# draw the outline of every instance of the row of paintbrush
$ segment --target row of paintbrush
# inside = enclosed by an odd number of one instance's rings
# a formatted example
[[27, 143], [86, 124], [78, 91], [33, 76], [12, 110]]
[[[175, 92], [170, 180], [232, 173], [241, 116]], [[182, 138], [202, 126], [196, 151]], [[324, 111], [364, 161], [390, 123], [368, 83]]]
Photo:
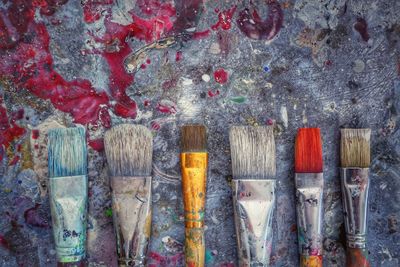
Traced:
[[[274, 135], [272, 126], [262, 127], [249, 127], [235, 126], [230, 129], [229, 139], [231, 147], [233, 182], [233, 204], [238, 247], [239, 266], [268, 266], [272, 245], [272, 222], [275, 203], [276, 172]], [[117, 252], [120, 266], [144, 266], [151, 231], [152, 133], [142, 125], [126, 125], [113, 126], [104, 136], [105, 150], [110, 172], [110, 181], [112, 196], [113, 219], [117, 240]], [[81, 263], [85, 257], [87, 201], [87, 155], [84, 128], [78, 128], [52, 129], [49, 133], [49, 183], [53, 230], [58, 260], [62, 263]], [[298, 131], [295, 148], [295, 179], [298, 235], [301, 266], [322, 266], [323, 170], [322, 143], [319, 128], [303, 128]], [[366, 255], [366, 212], [369, 181], [368, 174], [370, 159], [370, 129], [341, 129], [341, 179], [347, 240], [347, 266], [368, 266]], [[185, 256], [186, 266], [204, 266], [205, 252], [204, 221], [206, 194], [207, 161], [206, 130], [202, 125], [182, 126], [181, 153], [182, 187], [185, 216]]]

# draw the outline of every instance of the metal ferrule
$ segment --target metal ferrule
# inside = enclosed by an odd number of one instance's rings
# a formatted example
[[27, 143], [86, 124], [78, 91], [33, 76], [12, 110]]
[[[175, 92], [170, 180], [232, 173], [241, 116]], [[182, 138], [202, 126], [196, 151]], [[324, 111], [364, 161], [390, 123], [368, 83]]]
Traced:
[[151, 189], [152, 177], [111, 177], [112, 203], [114, 228], [116, 232], [118, 260], [119, 266], [145, 266], [145, 258], [149, 242], [151, 230]]
[[366, 220], [368, 201], [369, 175], [369, 168], [341, 168], [341, 184], [345, 225], [348, 248], [366, 248], [366, 233], [367, 229]]
[[57, 257], [58, 262], [65, 263], [77, 262], [84, 259], [86, 255], [86, 239], [87, 217], [88, 187], [88, 180], [86, 175], [81, 175], [79, 176], [57, 177], [49, 178], [49, 192], [50, 204], [54, 238]]
[[234, 216], [236, 229], [238, 249], [239, 265], [241, 267], [269, 266], [272, 244], [272, 221], [275, 203], [275, 192], [276, 180], [244, 180], [233, 180], [233, 196]]
[[322, 204], [323, 200], [323, 173], [295, 173], [296, 199], [297, 221], [299, 251], [300, 255], [309, 256], [318, 256], [322, 255], [322, 228], [323, 206]]

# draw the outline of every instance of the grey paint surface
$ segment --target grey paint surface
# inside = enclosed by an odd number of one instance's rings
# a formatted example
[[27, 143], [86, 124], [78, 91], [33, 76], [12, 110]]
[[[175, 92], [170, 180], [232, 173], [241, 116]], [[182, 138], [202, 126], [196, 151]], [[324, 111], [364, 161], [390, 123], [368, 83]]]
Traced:
[[[127, 90], [128, 95], [137, 101], [139, 112], [136, 120], [124, 119], [112, 114], [112, 125], [124, 122], [141, 123], [151, 128], [155, 121], [161, 127], [153, 130], [154, 138], [153, 227], [149, 258], [155, 266], [175, 266], [174, 259], [181, 258], [184, 233], [183, 210], [179, 173], [179, 125], [196, 122], [205, 123], [208, 128], [208, 142], [210, 161], [207, 191], [206, 224], [207, 266], [229, 266], [236, 263], [236, 250], [230, 182], [231, 172], [228, 133], [229, 126], [234, 124], [253, 125], [275, 124], [277, 149], [277, 206], [275, 214], [272, 266], [298, 266], [298, 258], [294, 192], [293, 152], [296, 129], [305, 126], [321, 128], [323, 140], [325, 190], [324, 197], [324, 266], [344, 266], [344, 248], [345, 242], [338, 168], [339, 162], [338, 144], [340, 127], [372, 127], [372, 153], [370, 199], [368, 222], [368, 244], [371, 266], [399, 266], [400, 262], [400, 158], [400, 133], [398, 124], [400, 108], [400, 30], [400, 1], [309, 1], [283, 2], [284, 24], [280, 32], [271, 42], [255, 41], [248, 38], [238, 29], [236, 22], [238, 12], [248, 4], [241, 1], [207, 1], [197, 27], [199, 31], [209, 29], [219, 19], [215, 9], [224, 10], [238, 5], [230, 30], [211, 30], [208, 37], [190, 41], [166, 49], [149, 51], [150, 64], [136, 73], [134, 82]], [[10, 167], [4, 160], [1, 170], [0, 213], [0, 234], [12, 245], [12, 250], [0, 245], [0, 266], [55, 266], [55, 254], [50, 227], [37, 227], [28, 224], [23, 214], [38, 203], [37, 215], [44, 220], [50, 220], [48, 196], [39, 194], [38, 173], [46, 167], [21, 169], [21, 163]], [[55, 17], [68, 17], [61, 25], [46, 24], [51, 38], [50, 50], [54, 58], [55, 69], [66, 79], [78, 77], [87, 78], [99, 88], [108, 88], [109, 68], [98, 54], [82, 58], [80, 51], [86, 48], [87, 30], [98, 28], [104, 30], [101, 20], [92, 24], [83, 23], [80, 1], [70, 1], [58, 9]], [[111, 202], [108, 181], [108, 172], [104, 154], [89, 149], [89, 207], [88, 252], [90, 266], [116, 266], [115, 244], [111, 218], [106, 214]], [[42, 121], [54, 121], [67, 126], [73, 125], [71, 116], [54, 109], [48, 102], [37, 111], [19, 100], [30, 96], [22, 93], [14, 97], [7, 89], [1, 88], [9, 113], [23, 107], [30, 120], [18, 122], [28, 128], [43, 127]], [[353, 26], [359, 16], [368, 22], [369, 41], [364, 41]], [[215, 82], [212, 73], [221, 67], [229, 73], [228, 82], [222, 85]], [[175, 106], [177, 113], [167, 114], [157, 111], [156, 102]], [[261, 1], [255, 1], [261, 16], [265, 18], [269, 8]], [[102, 137], [105, 128], [94, 130], [89, 127], [90, 138]], [[177, 84], [168, 89], [162, 89], [162, 83], [172, 79], [177, 80]], [[125, 1], [117, 1], [112, 11], [124, 10]], [[128, 40], [133, 48], [141, 47], [146, 43], [136, 40]], [[207, 95], [208, 90], [217, 91], [221, 93], [213, 98]], [[178, 50], [182, 52], [183, 60], [175, 61], [175, 55]], [[231, 101], [239, 96], [244, 96], [244, 104]], [[144, 99], [150, 99], [152, 104], [149, 108], [143, 105]], [[203, 75], [209, 75], [212, 79], [207, 82]], [[12, 227], [11, 221], [21, 226]]]

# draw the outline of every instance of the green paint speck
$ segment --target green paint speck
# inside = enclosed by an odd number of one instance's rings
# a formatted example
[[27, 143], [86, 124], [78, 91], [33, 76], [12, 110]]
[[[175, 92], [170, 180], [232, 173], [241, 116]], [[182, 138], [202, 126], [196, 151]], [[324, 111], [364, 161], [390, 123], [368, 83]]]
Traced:
[[113, 209], [109, 208], [107, 209], [106, 209], [104, 213], [106, 217], [112, 217], [112, 210]]
[[213, 260], [213, 256], [211, 251], [210, 250], [206, 250], [205, 255], [205, 262], [206, 264], [210, 264]]
[[235, 96], [237, 97], [233, 97], [230, 99], [232, 102], [240, 104], [245, 102], [246, 100], [246, 98], [242, 96]]

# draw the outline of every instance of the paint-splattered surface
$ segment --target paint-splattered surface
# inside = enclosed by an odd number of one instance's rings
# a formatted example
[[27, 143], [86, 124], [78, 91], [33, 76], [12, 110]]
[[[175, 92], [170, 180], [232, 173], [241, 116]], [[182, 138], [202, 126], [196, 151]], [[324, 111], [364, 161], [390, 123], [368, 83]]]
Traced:
[[400, 157], [399, 128], [400, 92], [400, 1], [385, 1], [306, 0], [292, 1], [235, 1], [85, 0], [81, 1], [53, 0], [5, 0], [0, 3], [0, 183], [0, 266], [55, 266], [55, 251], [52, 239], [46, 179], [46, 129], [83, 123], [88, 129], [89, 157], [89, 199], [88, 260], [91, 266], [116, 266], [115, 244], [111, 218], [111, 201], [102, 141], [103, 132], [111, 126], [123, 122], [142, 123], [153, 130], [155, 141], [153, 204], [154, 214], [151, 246], [148, 253], [149, 266], [182, 266], [182, 248], [184, 232], [183, 209], [179, 176], [178, 140], [179, 126], [185, 123], [204, 122], [209, 130], [210, 162], [206, 211], [207, 266], [236, 266], [236, 250], [231, 199], [228, 128], [232, 124], [257, 125], [274, 124], [276, 131], [278, 173], [277, 207], [275, 215], [272, 266], [296, 266], [298, 262], [294, 207], [293, 142], [296, 128], [304, 126], [321, 126], [324, 142], [325, 179], [324, 260], [326, 266], [343, 266], [345, 241], [338, 173], [338, 144], [340, 127], [371, 127], [373, 131], [372, 146], [373, 159], [370, 196], [368, 245], [372, 266], [400, 266]]

